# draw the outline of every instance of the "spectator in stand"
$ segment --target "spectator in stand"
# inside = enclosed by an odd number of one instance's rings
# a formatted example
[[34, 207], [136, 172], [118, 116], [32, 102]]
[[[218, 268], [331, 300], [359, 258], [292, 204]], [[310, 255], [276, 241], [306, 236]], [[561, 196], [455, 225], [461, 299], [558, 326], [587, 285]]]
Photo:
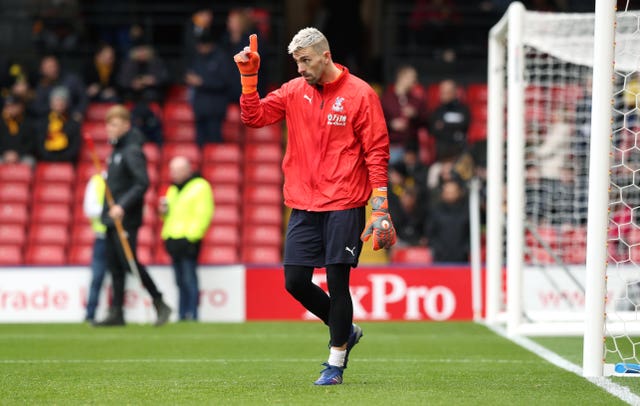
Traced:
[[188, 66], [196, 55], [197, 38], [201, 36], [202, 33], [206, 31], [211, 32], [214, 16], [213, 11], [209, 8], [202, 7], [192, 14], [191, 18], [186, 25], [184, 32], [184, 40], [183, 38], [184, 48], [183, 50], [184, 54], [184, 66]]
[[428, 202], [428, 197], [427, 180], [428, 170], [426, 166], [422, 164], [419, 158], [417, 143], [409, 143], [405, 148], [402, 159], [408, 180], [410, 179], [417, 195], [419, 202]]
[[136, 102], [131, 110], [131, 122], [132, 126], [140, 131], [145, 137], [145, 142], [152, 142], [161, 146], [163, 142], [162, 122], [156, 113], [151, 108], [149, 104], [142, 101]]
[[[219, 45], [229, 54], [234, 55], [242, 51], [245, 45], [246, 39], [251, 33], [255, 32], [255, 25], [252, 20], [249, 9], [244, 8], [235, 8], [230, 11], [227, 18], [226, 26], [226, 30], [223, 34]], [[261, 69], [258, 73], [258, 90], [259, 94], [266, 94], [268, 81], [266, 77], [266, 69]], [[238, 102], [241, 91], [240, 86], [236, 85], [232, 92], [234, 102]]]
[[408, 20], [409, 32], [409, 42], [412, 49], [418, 48], [423, 52], [429, 52], [434, 57], [445, 62], [453, 62], [456, 58], [456, 46], [460, 45], [460, 27], [463, 22], [462, 14], [458, 12], [460, 7], [457, 0], [415, 0]]
[[103, 210], [103, 205], [105, 193], [105, 181], [102, 174], [94, 174], [90, 179], [86, 186], [83, 201], [83, 210], [85, 215], [91, 222], [91, 226], [94, 232], [95, 236], [93, 247], [91, 263], [91, 269], [92, 275], [87, 302], [85, 321], [94, 323], [96, 310], [98, 304], [101, 287], [107, 270], [105, 252], [106, 243], [105, 239], [106, 233], [106, 227], [102, 222], [100, 218]]
[[234, 54], [243, 50], [245, 45], [246, 39], [255, 29], [248, 9], [244, 8], [236, 8], [229, 11], [226, 23], [226, 30], [221, 39], [221, 46], [226, 49], [230, 53]]
[[433, 256], [434, 262], [467, 262], [469, 255], [469, 210], [465, 190], [461, 182], [454, 180], [447, 180], [442, 184], [439, 199], [431, 209], [427, 226], [426, 233]]
[[13, 84], [12, 84], [9, 95], [13, 96], [20, 101], [23, 105], [25, 109], [25, 114], [32, 118], [36, 117], [32, 109], [33, 101], [35, 96], [35, 92], [26, 76], [22, 76], [17, 78]]
[[68, 98], [67, 102], [69, 118], [74, 120], [79, 123], [82, 121], [88, 103], [88, 99], [84, 85], [80, 78], [76, 74], [62, 72], [57, 57], [49, 55], [42, 58], [40, 65], [40, 79], [35, 91], [35, 98], [32, 105], [32, 112], [39, 118], [46, 117], [50, 110], [50, 96], [53, 89], [62, 86], [68, 90]]
[[576, 179], [574, 163], [571, 158], [571, 142], [575, 132], [573, 125], [569, 120], [563, 107], [559, 106], [557, 110], [552, 113], [551, 122], [545, 133], [541, 134], [543, 140], [532, 150], [531, 158], [540, 163], [535, 167], [529, 168], [527, 172], [540, 182], [532, 190], [538, 193], [540, 204], [538, 213], [534, 213], [542, 221], [560, 224], [569, 220], [562, 215], [567, 209], [562, 207], [563, 203], [574, 205], [573, 198], [574, 183]]
[[421, 164], [414, 162], [416, 153], [409, 149], [405, 153], [404, 161], [397, 162], [389, 167], [389, 211], [395, 223], [400, 222], [396, 229], [398, 233], [399, 247], [422, 245], [426, 245], [426, 239], [424, 234], [426, 217], [428, 210], [426, 183], [426, 169]]
[[0, 121], [0, 163], [11, 164], [20, 162], [28, 164], [32, 166], [36, 163], [33, 154], [33, 148], [35, 139], [34, 126], [30, 119], [25, 113], [25, 107], [22, 101], [12, 96], [5, 98], [2, 110], [2, 121]]
[[419, 246], [425, 246], [427, 242], [425, 232], [426, 208], [423, 201], [418, 200], [418, 193], [415, 187], [409, 186], [405, 186], [399, 195], [392, 193], [389, 198], [389, 210], [394, 222], [398, 238], [396, 247]]
[[434, 163], [429, 167], [427, 177], [427, 192], [431, 199], [432, 204], [438, 201], [441, 188], [443, 184], [449, 181], [457, 181], [463, 183], [468, 182], [473, 176], [475, 172], [475, 163], [470, 153], [465, 152], [454, 160], [450, 160], [438, 161]]
[[36, 133], [36, 145], [37, 159], [42, 161], [61, 162], [76, 162], [81, 143], [80, 123], [70, 117], [69, 104], [69, 90], [65, 87], [60, 86], [53, 89], [50, 94], [50, 107], [49, 114], [38, 122]]
[[78, 0], [36, 0], [31, 2], [33, 8], [36, 13], [32, 31], [34, 43], [40, 53], [53, 53], [59, 55], [70, 54], [77, 49], [81, 39], [82, 29], [81, 8]]
[[23, 64], [16, 62], [0, 61], [0, 97], [4, 98], [10, 96], [14, 96], [22, 100], [26, 104], [32, 100], [33, 96], [29, 78], [33, 76]]
[[428, 124], [429, 131], [436, 141], [436, 160], [440, 161], [454, 159], [467, 149], [467, 133], [470, 122], [470, 112], [468, 107], [459, 100], [457, 95], [458, 89], [456, 82], [450, 79], [440, 82], [439, 93], [440, 98], [439, 104], [430, 116]]
[[418, 143], [418, 128], [426, 119], [426, 103], [424, 91], [417, 81], [417, 72], [413, 66], [405, 65], [397, 69], [395, 83], [388, 87], [382, 96], [381, 101], [388, 128], [390, 140], [390, 162], [393, 163], [401, 159], [405, 146], [409, 143]]
[[202, 240], [210, 225], [214, 209], [214, 204], [212, 190], [208, 182], [198, 174], [194, 172], [188, 159], [183, 156], [176, 156], [169, 164], [169, 168], [172, 185], [168, 188], [166, 197], [160, 200], [159, 210], [164, 222], [162, 229], [162, 238], [165, 242], [165, 247], [171, 258], [179, 293], [179, 320], [188, 320], [197, 321], [198, 317], [199, 291], [197, 272], [197, 262]]
[[122, 68], [118, 76], [117, 81], [118, 86], [122, 89], [125, 100], [129, 101], [150, 103], [154, 102], [159, 103], [163, 103], [166, 88], [169, 83], [169, 73], [163, 60], [155, 54], [154, 47], [142, 39], [138, 39], [136, 44], [131, 50], [128, 57], [123, 63]]
[[206, 31], [197, 39], [197, 52], [185, 75], [185, 83], [193, 89], [192, 105], [196, 123], [196, 141], [199, 146], [209, 143], [222, 143], [222, 123], [225, 117], [227, 106], [233, 99], [231, 93], [235, 89], [241, 89], [237, 85], [237, 74], [227, 53], [216, 45], [210, 32]]
[[95, 102], [119, 102], [119, 91], [116, 83], [117, 67], [115, 49], [110, 45], [105, 43], [99, 46], [91, 62], [85, 69], [85, 82], [87, 85], [87, 95], [90, 101]]

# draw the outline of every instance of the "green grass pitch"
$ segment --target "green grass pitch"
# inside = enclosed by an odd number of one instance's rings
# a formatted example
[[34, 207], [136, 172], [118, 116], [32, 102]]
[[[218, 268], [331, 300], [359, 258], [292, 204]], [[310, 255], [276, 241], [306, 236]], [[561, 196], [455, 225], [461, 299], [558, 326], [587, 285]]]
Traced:
[[[158, 329], [147, 325], [129, 325], [123, 328], [98, 329], [84, 324], [52, 324], [0, 325], [0, 405], [27, 404], [200, 405], [204, 404], [281, 405], [358, 404], [375, 405], [550, 405], [565, 404], [614, 405], [622, 402], [586, 380], [552, 365], [481, 326], [473, 323], [377, 322], [361, 323], [365, 335], [352, 352], [343, 385], [322, 387], [312, 385], [328, 356], [326, 327], [316, 322], [251, 322], [242, 324], [175, 323]], [[581, 340], [555, 342], [563, 351], [580, 351]]]

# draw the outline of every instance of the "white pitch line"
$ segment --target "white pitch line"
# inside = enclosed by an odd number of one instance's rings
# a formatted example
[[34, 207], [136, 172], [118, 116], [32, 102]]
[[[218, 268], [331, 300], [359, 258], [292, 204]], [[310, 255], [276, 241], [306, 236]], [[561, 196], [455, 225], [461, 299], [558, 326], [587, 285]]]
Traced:
[[[556, 353], [537, 343], [523, 336], [511, 336], [506, 333], [504, 329], [482, 323], [479, 323], [484, 325], [493, 332], [517, 344], [527, 350], [533, 353], [554, 365], [582, 377], [582, 368], [570, 362]], [[586, 379], [614, 396], [631, 405], [640, 405], [640, 397], [629, 390], [629, 388], [615, 383], [605, 377], [586, 378]]]
[[[121, 363], [125, 364], [130, 363], [222, 363], [230, 364], [237, 363], [254, 363], [258, 362], [271, 363], [283, 362], [288, 363], [315, 362], [317, 358], [296, 358], [274, 359], [270, 358], [260, 359], [225, 359], [221, 358], [205, 359], [184, 359], [180, 358], [176, 359], [159, 359], [154, 359], [46, 359], [8, 359], [0, 360], [0, 364], [74, 364], [97, 363], [110, 363], [114, 364]], [[358, 358], [358, 362], [369, 363], [392, 363], [415, 364], [425, 363], [434, 364], [461, 364], [459, 363], [476, 364], [480, 363], [487, 364], [525, 364], [534, 363], [538, 361], [508, 360], [510, 359], [454, 359], [450, 358], [438, 359], [425, 358], [421, 359], [381, 358]]]

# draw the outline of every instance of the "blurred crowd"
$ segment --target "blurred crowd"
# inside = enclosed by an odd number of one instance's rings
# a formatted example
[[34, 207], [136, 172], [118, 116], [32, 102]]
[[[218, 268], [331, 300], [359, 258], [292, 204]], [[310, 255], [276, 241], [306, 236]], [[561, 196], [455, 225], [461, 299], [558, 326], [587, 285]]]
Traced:
[[[262, 24], [254, 9], [233, 8], [226, 15], [225, 32], [213, 29], [213, 11], [203, 8], [194, 12], [184, 28], [182, 68], [180, 75], [173, 75], [140, 25], [134, 24], [108, 41], [96, 43], [92, 57], [85, 61], [83, 69], [72, 70], [64, 64], [65, 50], [77, 41], [70, 19], [56, 20], [54, 24], [38, 24], [34, 44], [40, 55], [37, 66], [28, 66], [9, 59], [0, 60], [0, 95], [2, 99], [2, 119], [0, 123], [0, 163], [77, 162], [82, 144], [82, 128], [88, 106], [97, 103], [123, 103], [131, 110], [132, 122], [146, 137], [147, 141], [161, 145], [164, 137], [160, 112], [171, 86], [185, 87], [195, 120], [195, 142], [201, 147], [206, 144], [223, 142], [222, 127], [228, 105], [238, 103], [241, 85], [231, 56], [246, 46], [248, 35], [253, 32], [266, 33], [269, 27]], [[465, 103], [466, 89], [452, 78], [429, 84], [420, 83], [419, 77], [428, 76], [428, 72], [419, 72], [411, 64], [398, 67], [394, 81], [380, 88], [380, 96], [389, 131], [391, 156], [389, 168], [390, 211], [399, 236], [398, 248], [413, 246], [429, 247], [436, 262], [467, 262], [469, 253], [468, 181], [474, 176], [482, 176], [484, 172], [484, 142], [468, 138], [473, 119], [469, 106]], [[270, 84], [268, 78], [259, 78], [260, 94], [265, 95]]]
[[469, 255], [469, 230], [468, 181], [475, 176], [484, 177], [484, 140], [469, 140], [469, 131], [473, 118], [469, 107], [464, 101], [466, 91], [451, 78], [425, 87], [418, 81], [419, 74], [414, 67], [407, 65], [398, 67], [395, 80], [384, 89], [381, 100], [390, 135], [389, 198], [390, 210], [398, 235], [396, 249], [408, 246], [429, 246], [435, 262], [467, 262]]
[[188, 89], [188, 99], [193, 108], [196, 125], [196, 142], [201, 146], [207, 143], [222, 142], [221, 127], [229, 103], [238, 103], [240, 88], [232, 57], [244, 44], [249, 34], [257, 30], [251, 9], [233, 9], [228, 13], [225, 32], [221, 33], [212, 28], [213, 12], [204, 8], [194, 13], [184, 28], [183, 65], [179, 74], [171, 74], [166, 62], [155, 50], [154, 44], [139, 24], [134, 24], [127, 29], [125, 41], [101, 42], [96, 44], [92, 56], [84, 62], [82, 69], [72, 69], [64, 64], [66, 49], [75, 43], [72, 27], [64, 16], [48, 24], [37, 22], [35, 26], [34, 48], [38, 51], [39, 59], [35, 67], [4, 56], [0, 60], [0, 95], [2, 99], [2, 120], [0, 124], [0, 161], [6, 163], [22, 161], [31, 164], [37, 161], [59, 161], [76, 162], [81, 144], [81, 128], [88, 106], [93, 103], [123, 103], [130, 108], [134, 124], [144, 133], [148, 141], [159, 144], [163, 142], [162, 120], [158, 113], [165, 101], [170, 87], [175, 84]]

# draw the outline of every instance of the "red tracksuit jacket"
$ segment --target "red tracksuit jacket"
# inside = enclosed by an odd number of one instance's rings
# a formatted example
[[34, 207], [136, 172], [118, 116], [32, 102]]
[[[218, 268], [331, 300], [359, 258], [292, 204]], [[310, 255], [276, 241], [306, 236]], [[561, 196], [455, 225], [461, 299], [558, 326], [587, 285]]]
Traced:
[[368, 84], [350, 73], [346, 67], [338, 65], [343, 71], [337, 80], [321, 87], [310, 86], [302, 77], [291, 80], [261, 100], [257, 92], [242, 95], [240, 101], [242, 122], [251, 127], [262, 127], [286, 119], [288, 131], [288, 142], [282, 165], [284, 176], [284, 192], [285, 204], [292, 208], [311, 211], [334, 211], [366, 206], [372, 187], [386, 187], [388, 178], [387, 170], [389, 155], [389, 138], [379, 98]]

